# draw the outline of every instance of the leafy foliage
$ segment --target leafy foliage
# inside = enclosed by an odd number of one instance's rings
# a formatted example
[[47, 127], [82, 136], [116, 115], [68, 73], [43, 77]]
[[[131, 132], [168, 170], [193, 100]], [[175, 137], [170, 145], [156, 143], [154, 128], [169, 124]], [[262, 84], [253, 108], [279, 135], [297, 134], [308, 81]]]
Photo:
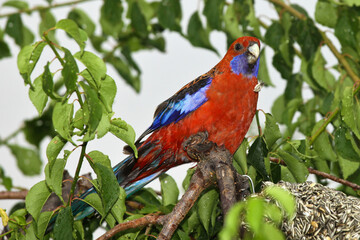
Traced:
[[[209, 37], [212, 31], [220, 31], [226, 35], [228, 46], [239, 36], [250, 35], [258, 38], [266, 45], [261, 52], [259, 78], [268, 86], [273, 86], [267, 66], [266, 57], [269, 48], [273, 49], [272, 64], [284, 80], [285, 90], [273, 104], [272, 114], [265, 113], [265, 125], [255, 140], [244, 140], [234, 157], [234, 166], [239, 173], [249, 175], [253, 180], [258, 191], [263, 180], [301, 182], [307, 180], [309, 167], [360, 184], [360, 117], [359, 93], [360, 45], [360, 22], [359, 2], [352, 0], [337, 1], [319, 0], [316, 4], [314, 20], [300, 5], [288, 5], [282, 1], [270, 0], [279, 16], [267, 23], [257, 16], [254, 7], [254, 0], [236, 0], [229, 3], [222, 0], [206, 0], [203, 7], [193, 12], [188, 20], [187, 30], [183, 29], [181, 4], [179, 0], [137, 1], [106, 0], [101, 4], [99, 24], [88, 13], [77, 6], [70, 9], [66, 19], [56, 19], [53, 13], [59, 7], [50, 0], [43, 6], [29, 6], [30, 1], [11, 0], [3, 2], [2, 7], [14, 11], [9, 14], [0, 14], [0, 18], [6, 18], [6, 24], [0, 31], [0, 59], [8, 57], [15, 51], [8, 46], [10, 38], [20, 49], [17, 58], [18, 69], [24, 82], [29, 88], [29, 97], [39, 116], [24, 121], [24, 125], [9, 136], [0, 139], [0, 145], [8, 147], [23, 175], [35, 175], [40, 173], [42, 164], [40, 144], [48, 137], [52, 138], [46, 149], [47, 164], [45, 168], [45, 179], [31, 187], [24, 206], [15, 206], [13, 211], [7, 213], [0, 208], [0, 216], [8, 226], [12, 239], [34, 238], [44, 239], [45, 230], [54, 212], [40, 211], [53, 191], [64, 204], [58, 211], [58, 216], [53, 234], [55, 238], [73, 239], [88, 238], [105, 221], [109, 229], [117, 223], [139, 218], [149, 213], [169, 213], [179, 199], [179, 191], [173, 179], [166, 174], [161, 177], [161, 198], [152, 189], [143, 189], [129, 199], [142, 204], [142, 208], [126, 213], [124, 189], [118, 187], [107, 155], [98, 151], [86, 152], [87, 142], [101, 138], [110, 132], [130, 146], [136, 155], [135, 133], [132, 127], [115, 113], [112, 108], [117, 91], [115, 81], [106, 72], [111, 65], [126, 83], [139, 93], [141, 87], [141, 70], [133, 57], [136, 52], [147, 50], [165, 51], [165, 31], [171, 31], [186, 39], [194, 46], [217, 52]], [[266, 239], [266, 235], [283, 237], [277, 227], [281, 225], [282, 211], [289, 217], [293, 216], [292, 199], [281, 189], [267, 188], [262, 196], [251, 198], [234, 206], [226, 218], [224, 229], [219, 206], [219, 194], [214, 187], [204, 192], [175, 233], [174, 239], [210, 239], [219, 235], [223, 239], [230, 239], [236, 235], [241, 220], [248, 225], [247, 237]], [[62, 191], [62, 177], [69, 155], [75, 154], [74, 148], [81, 148], [79, 170], [85, 155], [97, 175], [98, 181], [92, 181], [99, 194], [91, 194], [84, 200], [96, 209], [102, 219], [93, 218], [74, 222], [69, 203], [65, 201]], [[157, 236], [160, 229], [157, 225], [146, 229], [134, 229], [117, 234], [120, 239], [146, 238], [150, 235]], [[40, 13], [39, 34], [31, 32], [23, 19], [26, 12], [32, 17], [35, 12]], [[8, 190], [13, 189], [11, 175], [0, 166], [0, 183]], [[56, 33], [63, 32], [76, 44], [76, 52], [63, 44]], [[41, 67], [38, 63], [45, 49], [50, 50], [55, 57]], [[23, 133], [31, 147], [18, 145], [13, 139], [19, 133]], [[330, 50], [338, 62], [333, 66], [328, 66], [324, 50]], [[183, 185], [187, 190], [193, 170], [189, 170]], [[350, 187], [339, 186], [346, 194], [357, 195]], [[265, 201], [264, 196], [274, 199], [280, 207]], [[34, 68], [43, 70], [38, 76], [34, 76]], [[34, 218], [32, 222], [25, 221], [28, 213]], [[75, 183], [79, 176], [78, 171], [71, 190], [74, 194]], [[338, 39], [340, 46], [334, 45], [331, 39]], [[333, 38], [328, 38], [329, 32], [334, 32]], [[321, 183], [328, 184], [326, 180], [318, 178]], [[88, 51], [90, 43], [95, 52]], [[281, 161], [287, 166], [279, 165]]]

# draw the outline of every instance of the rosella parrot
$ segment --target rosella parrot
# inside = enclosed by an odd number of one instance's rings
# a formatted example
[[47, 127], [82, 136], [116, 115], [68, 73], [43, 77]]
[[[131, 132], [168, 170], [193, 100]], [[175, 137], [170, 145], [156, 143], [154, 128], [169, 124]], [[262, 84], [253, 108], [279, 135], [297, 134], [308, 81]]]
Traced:
[[[182, 146], [183, 141], [189, 137], [199, 132], [207, 132], [209, 140], [220, 146], [224, 146], [233, 155], [241, 143], [253, 119], [257, 106], [259, 84], [257, 79], [259, 64], [260, 41], [253, 37], [240, 37], [231, 45], [223, 59], [209, 71], [186, 85], [171, 97], [159, 105], [155, 111], [153, 123], [139, 138], [135, 144], [138, 150], [138, 159], [132, 154], [115, 166], [113, 170], [121, 187], [125, 189], [127, 196], [131, 195], [171, 168], [190, 161]], [[71, 204], [72, 210], [76, 220], [82, 219], [95, 211], [92, 207], [76, 198]], [[96, 192], [93, 187], [80, 196], [81, 200], [92, 193]]]

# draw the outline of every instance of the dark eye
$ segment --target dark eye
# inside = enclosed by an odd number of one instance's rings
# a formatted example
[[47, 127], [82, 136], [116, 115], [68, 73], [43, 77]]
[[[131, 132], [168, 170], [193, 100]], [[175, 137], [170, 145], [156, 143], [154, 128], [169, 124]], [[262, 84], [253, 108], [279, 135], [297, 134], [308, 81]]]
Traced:
[[243, 48], [243, 47], [240, 43], [236, 43], [234, 47], [235, 50], [238, 51], [242, 50]]

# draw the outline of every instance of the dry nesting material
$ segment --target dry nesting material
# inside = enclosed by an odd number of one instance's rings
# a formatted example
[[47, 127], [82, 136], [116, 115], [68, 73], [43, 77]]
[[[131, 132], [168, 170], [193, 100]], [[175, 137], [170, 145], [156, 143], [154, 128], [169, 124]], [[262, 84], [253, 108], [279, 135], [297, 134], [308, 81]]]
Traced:
[[[311, 239], [327, 240], [344, 239], [354, 240], [360, 239], [360, 199], [350, 196], [317, 183], [307, 182], [300, 184], [293, 184], [285, 182], [281, 182], [276, 185], [278, 185], [289, 190], [296, 197], [297, 213], [293, 220], [282, 224], [282, 229], [288, 239], [304, 240]], [[264, 184], [269, 186], [269, 183]]]

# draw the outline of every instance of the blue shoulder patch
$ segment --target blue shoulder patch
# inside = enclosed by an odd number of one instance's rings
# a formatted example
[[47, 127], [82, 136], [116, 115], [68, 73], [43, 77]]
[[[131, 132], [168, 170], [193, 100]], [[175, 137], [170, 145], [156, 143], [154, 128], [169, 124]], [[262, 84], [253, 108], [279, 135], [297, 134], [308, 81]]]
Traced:
[[243, 54], [235, 56], [232, 60], [231, 59], [230, 65], [233, 72], [238, 75], [241, 73], [242, 74], [245, 76], [250, 77], [255, 76], [256, 78], [258, 74], [259, 64], [259, 59], [261, 58], [258, 58], [255, 64], [249, 64], [247, 58], [246, 54]]
[[198, 108], [208, 100], [205, 92], [209, 89], [212, 79], [208, 77], [206, 84], [194, 92], [184, 94], [182, 98], [178, 99], [170, 100], [165, 108], [161, 112], [156, 115], [152, 124], [149, 129], [153, 130], [169, 124], [173, 122], [177, 122], [182, 119], [190, 113]]

